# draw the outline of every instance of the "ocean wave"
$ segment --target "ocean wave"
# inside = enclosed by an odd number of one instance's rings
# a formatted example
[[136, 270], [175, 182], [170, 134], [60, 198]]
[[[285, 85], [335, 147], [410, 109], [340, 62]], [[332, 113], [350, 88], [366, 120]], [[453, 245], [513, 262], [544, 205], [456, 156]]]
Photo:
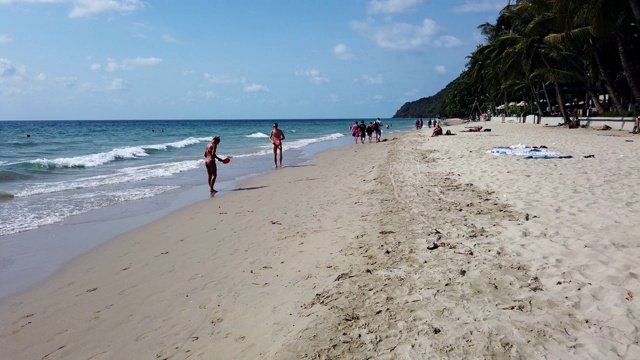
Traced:
[[14, 195], [8, 192], [0, 191], [0, 201], [6, 200], [10, 200], [14, 198]]
[[301, 139], [296, 140], [289, 142], [283, 142], [283, 149], [297, 149], [302, 148], [311, 144], [325, 141], [336, 140], [340, 138], [344, 137], [344, 134], [338, 133], [335, 133], [317, 138]]
[[[283, 150], [299, 149], [312, 144], [321, 142], [326, 141], [335, 140], [345, 136], [340, 133], [335, 133], [317, 138], [300, 139], [292, 141], [283, 140]], [[260, 147], [263, 148], [256, 152], [244, 154], [237, 154], [231, 156], [237, 158], [268, 155], [272, 153], [272, 145], [268, 143]]]
[[186, 139], [174, 142], [159, 144], [144, 145], [121, 148], [117, 148], [107, 152], [65, 158], [47, 159], [38, 159], [29, 161], [28, 163], [35, 164], [45, 168], [80, 168], [95, 167], [110, 163], [119, 160], [134, 159], [149, 156], [148, 150], [166, 151], [170, 148], [182, 148], [205, 141], [209, 141], [209, 138], [195, 138], [191, 137]]
[[16, 208], [0, 207], [0, 216], [4, 220], [0, 225], [0, 236], [31, 230], [43, 226], [60, 222], [72, 216], [77, 215], [125, 201], [137, 200], [152, 197], [161, 193], [178, 188], [178, 186], [156, 186], [150, 187], [128, 189], [112, 191], [96, 191], [89, 194], [62, 195], [50, 197], [35, 205], [29, 206], [20, 206]]
[[0, 170], [0, 182], [3, 181], [9, 181], [27, 179], [30, 177], [25, 175], [11, 171], [5, 170]]
[[269, 138], [269, 135], [259, 132], [255, 133], [249, 135], [244, 136], [246, 137], [251, 138]]
[[97, 188], [102, 186], [133, 182], [154, 178], [164, 178], [172, 176], [179, 173], [199, 168], [202, 164], [203, 160], [187, 160], [189, 161], [174, 162], [134, 167], [129, 167], [117, 170], [114, 173], [82, 178], [70, 181], [66, 181], [34, 184], [28, 187], [15, 192], [15, 197], [22, 197], [60, 192], [73, 189]]

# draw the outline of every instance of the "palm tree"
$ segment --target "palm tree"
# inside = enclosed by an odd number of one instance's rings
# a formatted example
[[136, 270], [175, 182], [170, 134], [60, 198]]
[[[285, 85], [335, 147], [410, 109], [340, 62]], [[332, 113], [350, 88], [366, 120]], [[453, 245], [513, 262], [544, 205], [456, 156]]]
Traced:
[[629, 28], [633, 22], [631, 3], [637, 4], [637, 0], [610, 0], [606, 1], [598, 0], [574, 0], [570, 1], [556, 1], [555, 9], [561, 17], [565, 18], [563, 36], [571, 41], [583, 42], [588, 44], [597, 63], [606, 88], [617, 111], [621, 113], [625, 111], [614, 91], [613, 82], [606, 70], [611, 66], [605, 66], [602, 56], [603, 51], [614, 51], [618, 53], [622, 72], [637, 103], [640, 103], [640, 89], [634, 75], [634, 70], [628, 55], [627, 37], [634, 34]]
[[640, 29], [640, 0], [629, 0], [629, 3], [635, 18], [635, 23]]

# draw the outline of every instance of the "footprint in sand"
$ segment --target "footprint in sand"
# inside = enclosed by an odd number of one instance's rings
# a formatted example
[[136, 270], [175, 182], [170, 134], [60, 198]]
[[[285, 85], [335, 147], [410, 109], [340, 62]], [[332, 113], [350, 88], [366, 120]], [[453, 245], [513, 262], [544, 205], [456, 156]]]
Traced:
[[108, 351], [104, 351], [104, 352], [99, 353], [88, 358], [87, 360], [97, 360], [104, 359], [108, 357], [109, 353]]
[[46, 355], [41, 359], [46, 360], [51, 360], [61, 358], [65, 358], [63, 357], [58, 357], [62, 354], [59, 354], [59, 351], [67, 347], [64, 345]]
[[244, 341], [246, 338], [245, 336], [242, 336], [238, 337], [235, 339], [234, 340], [239, 343]]

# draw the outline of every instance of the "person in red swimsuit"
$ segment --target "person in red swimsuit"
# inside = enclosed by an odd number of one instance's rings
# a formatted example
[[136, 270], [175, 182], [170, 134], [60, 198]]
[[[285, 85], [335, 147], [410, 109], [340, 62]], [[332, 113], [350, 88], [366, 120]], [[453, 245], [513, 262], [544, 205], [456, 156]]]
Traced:
[[269, 138], [273, 145], [274, 158], [275, 168], [279, 167], [278, 166], [278, 162], [277, 155], [279, 149], [279, 156], [280, 168], [282, 168], [282, 160], [283, 156], [282, 153], [283, 149], [282, 140], [286, 139], [282, 130], [278, 128], [278, 123], [274, 123], [273, 128], [269, 136]]

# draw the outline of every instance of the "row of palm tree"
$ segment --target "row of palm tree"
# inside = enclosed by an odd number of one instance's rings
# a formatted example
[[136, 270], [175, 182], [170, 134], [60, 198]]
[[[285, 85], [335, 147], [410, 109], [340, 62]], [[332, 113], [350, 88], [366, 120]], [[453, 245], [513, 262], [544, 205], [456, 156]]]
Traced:
[[493, 107], [514, 99], [524, 100], [536, 107], [534, 111], [542, 114], [544, 109], [555, 104], [565, 120], [569, 122], [569, 115], [565, 103], [568, 95], [585, 94], [597, 114], [605, 113], [605, 102], [621, 115], [627, 112], [620, 95], [627, 95], [627, 102], [640, 104], [640, 0], [521, 0], [507, 3], [494, 24], [486, 23], [479, 26], [487, 44], [479, 46], [470, 56], [464, 76], [470, 78], [477, 90], [479, 100], [487, 107]]

